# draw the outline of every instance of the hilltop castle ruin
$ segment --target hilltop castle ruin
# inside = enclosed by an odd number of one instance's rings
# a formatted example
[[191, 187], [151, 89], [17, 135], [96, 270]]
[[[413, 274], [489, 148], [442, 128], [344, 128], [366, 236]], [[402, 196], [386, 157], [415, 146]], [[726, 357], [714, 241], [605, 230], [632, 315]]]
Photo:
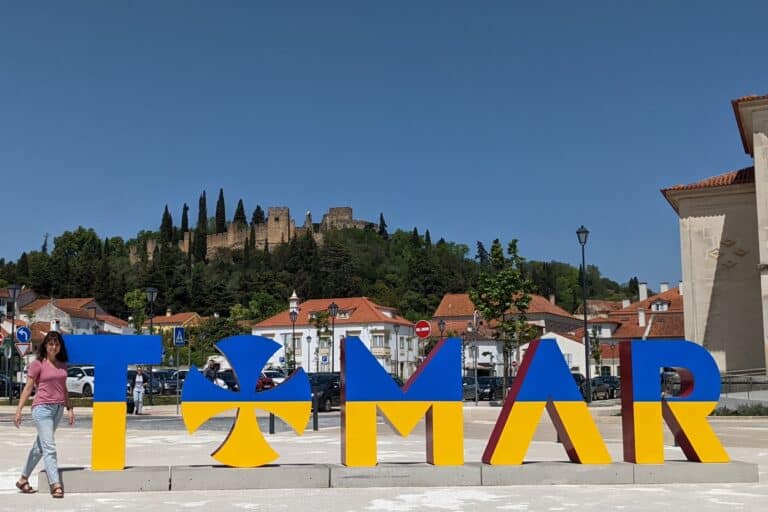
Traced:
[[[339, 229], [363, 229], [369, 225], [378, 230], [378, 225], [372, 222], [354, 219], [352, 207], [332, 207], [324, 214], [320, 223], [312, 223], [311, 211], [306, 212], [303, 226], [297, 227], [288, 207], [269, 207], [265, 223], [253, 224], [257, 248], [271, 251], [279, 245], [288, 242], [294, 237], [300, 237], [309, 232], [318, 244], [322, 245], [324, 233], [330, 230]], [[251, 225], [242, 225], [230, 222], [225, 233], [207, 234], [207, 258], [213, 258], [219, 249], [242, 250], [247, 239], [250, 235]], [[186, 254], [190, 251], [194, 237], [194, 232], [188, 231], [183, 234], [183, 238], [178, 242], [180, 250]], [[147, 257], [150, 261], [159, 241], [151, 239], [146, 244]], [[138, 262], [140, 258], [136, 247], [131, 247], [129, 256], [132, 264]]]

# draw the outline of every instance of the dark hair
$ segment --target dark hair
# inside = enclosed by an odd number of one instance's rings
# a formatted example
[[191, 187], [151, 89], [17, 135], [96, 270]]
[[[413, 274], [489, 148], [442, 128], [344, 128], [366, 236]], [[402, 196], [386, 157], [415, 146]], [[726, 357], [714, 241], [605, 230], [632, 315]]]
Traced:
[[60, 345], [60, 349], [56, 357], [57, 361], [65, 363], [68, 361], [68, 356], [64, 340], [60, 333], [53, 331], [49, 331], [46, 335], [41, 344], [38, 346], [36, 354], [38, 360], [43, 361], [47, 356], [47, 342], [53, 339], [58, 341]]

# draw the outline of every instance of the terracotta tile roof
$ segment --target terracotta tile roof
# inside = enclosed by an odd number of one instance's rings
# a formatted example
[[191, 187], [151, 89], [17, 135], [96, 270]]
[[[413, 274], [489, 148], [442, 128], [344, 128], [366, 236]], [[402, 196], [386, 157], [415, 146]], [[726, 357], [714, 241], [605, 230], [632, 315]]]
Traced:
[[447, 318], [461, 316], [472, 317], [476, 308], [475, 307], [468, 294], [464, 293], [462, 294], [445, 294], [441, 301], [433, 316], [435, 318]]
[[[53, 301], [49, 298], [39, 298], [22, 308], [22, 312], [34, 312], [52, 302], [58, 308], [66, 311], [64, 308], [72, 310], [83, 310], [86, 306], [91, 304], [96, 305], [95, 298], [69, 298], [53, 299]], [[93, 317], [93, 313], [90, 313], [89, 317]]]
[[588, 319], [588, 324], [619, 324], [623, 323], [615, 318], [600, 317], [596, 318]]
[[[468, 294], [446, 294], [434, 314], [432, 318], [471, 317], [476, 309]], [[553, 304], [546, 298], [532, 293], [527, 314], [549, 314], [568, 317], [570, 318], [573, 316], [565, 310], [555, 304]], [[517, 310], [512, 308], [506, 312], [512, 314], [516, 314]]]
[[109, 324], [123, 328], [128, 326], [129, 324], [128, 322], [117, 317], [106, 314], [98, 315], [95, 317], [99, 320]]
[[763, 101], [768, 100], [768, 95], [748, 95], [732, 100], [732, 106], [735, 115], [740, 136], [745, 153], [752, 154], [750, 147], [748, 136], [745, 132], [741, 117], [739, 110], [739, 106], [744, 103], [748, 103], [754, 101]]
[[[588, 315], [592, 315], [606, 313], [617, 310], [622, 308], [622, 301], [615, 301], [592, 299], [587, 299], [588, 310]], [[583, 315], [583, 305], [579, 304], [574, 314], [577, 316]]]
[[639, 309], [645, 309], [647, 313], [657, 313], [650, 310], [652, 304], [658, 301], [664, 301], [669, 303], [667, 312], [683, 312], [684, 304], [683, 295], [679, 294], [679, 287], [674, 287], [665, 292], [654, 295], [649, 297], [643, 301], [639, 301], [631, 304], [626, 308], [608, 313], [608, 318], [621, 320], [621, 317], [627, 316], [628, 314], [636, 316]]
[[[640, 327], [636, 311], [631, 315], [627, 315], [626, 320], [622, 321], [611, 337], [611, 339], [618, 340], [622, 340], [639, 339], [643, 337], [648, 326], [651, 322], [651, 328], [648, 334], [648, 339], [657, 338], [676, 338], [685, 339], [684, 318], [682, 311], [676, 312], [651, 312], [646, 314], [646, 325]], [[567, 334], [578, 338], [583, 338], [583, 326]]]
[[[184, 312], [167, 316], [169, 315], [160, 315], [153, 317], [152, 322], [154, 326], [169, 325], [182, 326], [194, 321], [200, 322], [200, 316], [195, 312]], [[149, 326], [149, 320], [144, 322], [144, 326]]]
[[[366, 297], [356, 297], [352, 298], [341, 298], [311, 299], [299, 304], [299, 313], [295, 326], [301, 328], [314, 327], [310, 322], [310, 315], [322, 311], [327, 311], [328, 305], [335, 301], [339, 308], [339, 314], [334, 321], [336, 326], [344, 325], [377, 323], [396, 324], [407, 326], [413, 325], [410, 321], [398, 315], [396, 309], [376, 304]], [[253, 326], [254, 328], [291, 327], [291, 323], [289, 315], [289, 308]], [[342, 312], [348, 313], [348, 317], [342, 316]], [[394, 316], [389, 317], [385, 312], [388, 312]]]
[[693, 183], [674, 185], [661, 190], [662, 194], [666, 196], [668, 192], [702, 189], [728, 186], [742, 184], [750, 184], [755, 182], [754, 167], [753, 166], [733, 171], [727, 172], [723, 174], [707, 178]]

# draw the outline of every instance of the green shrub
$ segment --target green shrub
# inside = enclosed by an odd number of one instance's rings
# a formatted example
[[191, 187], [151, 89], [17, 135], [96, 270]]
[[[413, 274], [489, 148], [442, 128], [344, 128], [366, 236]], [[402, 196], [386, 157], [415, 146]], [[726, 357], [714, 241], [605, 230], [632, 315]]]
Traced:
[[761, 404], [754, 404], [750, 405], [742, 405], [735, 409], [724, 407], [717, 408], [712, 414], [714, 416], [768, 416], [768, 406]]

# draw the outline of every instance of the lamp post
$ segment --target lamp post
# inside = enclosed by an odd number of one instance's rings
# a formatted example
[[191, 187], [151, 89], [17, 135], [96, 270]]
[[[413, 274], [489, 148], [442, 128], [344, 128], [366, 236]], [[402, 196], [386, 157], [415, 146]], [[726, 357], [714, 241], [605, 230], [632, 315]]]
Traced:
[[614, 340], [610, 342], [611, 356], [611, 365], [612, 367], [611, 374], [615, 376], [615, 357], [614, 352], [616, 344]]
[[296, 294], [295, 289], [289, 299], [289, 315], [292, 325], [292, 344], [291, 373], [295, 372], [296, 366], [296, 352], [295, 329], [295, 324], [298, 317], [299, 305], [299, 298]]
[[585, 247], [588, 238], [589, 232], [586, 227], [582, 225], [576, 232], [581, 247], [582, 257], [582, 283], [583, 307], [584, 337], [585, 359], [585, 399], [588, 404], [591, 403], [592, 398], [591, 394], [590, 355], [590, 338], [588, 329], [587, 306], [587, 285], [586, 276], [587, 272], [585, 260]]
[[478, 392], [479, 385], [478, 380], [477, 369], [478, 351], [477, 340], [471, 346], [473, 356], [474, 370], [475, 394], [475, 405], [477, 406], [479, 401]]
[[331, 318], [332, 326], [331, 349], [331, 372], [335, 372], [335, 319], [338, 313], [338, 305], [333, 301], [328, 307], [328, 313]]
[[[11, 331], [10, 342], [6, 351], [6, 374], [10, 383], [12, 379], [10, 373], [10, 363], [9, 354], [12, 358], [12, 351], [14, 347], [15, 339], [15, 327], [16, 303], [21, 287], [19, 284], [12, 284], [8, 286], [9, 297], [13, 306], [11, 317], [12, 327]], [[12, 405], [12, 399], [13, 395], [11, 386], [8, 386], [8, 392], [9, 404]]]
[[[307, 356], [306, 360], [307, 364], [307, 372], [311, 372], [311, 342], [312, 338], [310, 334], [306, 336], [307, 346]], [[304, 356], [302, 362], [302, 368], [304, 361]]]
[[[157, 288], [153, 287], [146, 288], [146, 293], [147, 299], [150, 305], [150, 321], [149, 334], [153, 335], [153, 330], [154, 305], [157, 298], [158, 292]], [[153, 405], [153, 384], [154, 376], [152, 371], [152, 367], [150, 364], [148, 367], [150, 384], [149, 391], [149, 399], [150, 405]]]
[[394, 324], [393, 328], [395, 340], [395, 359], [396, 369], [395, 373], [397, 377], [400, 377], [399, 353], [399, 340], [398, 336], [400, 327], [398, 324]]

